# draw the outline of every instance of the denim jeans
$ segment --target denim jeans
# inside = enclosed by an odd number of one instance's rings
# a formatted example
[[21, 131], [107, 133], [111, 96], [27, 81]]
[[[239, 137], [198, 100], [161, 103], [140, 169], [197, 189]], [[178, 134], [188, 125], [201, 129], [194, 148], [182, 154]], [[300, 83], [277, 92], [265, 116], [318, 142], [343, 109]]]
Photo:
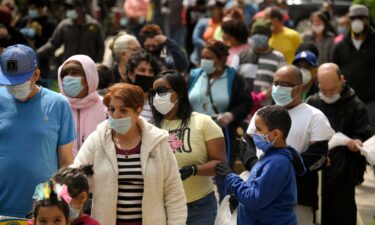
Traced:
[[214, 225], [215, 220], [217, 212], [217, 201], [214, 192], [210, 193], [204, 197], [188, 204], [188, 214], [187, 225]]

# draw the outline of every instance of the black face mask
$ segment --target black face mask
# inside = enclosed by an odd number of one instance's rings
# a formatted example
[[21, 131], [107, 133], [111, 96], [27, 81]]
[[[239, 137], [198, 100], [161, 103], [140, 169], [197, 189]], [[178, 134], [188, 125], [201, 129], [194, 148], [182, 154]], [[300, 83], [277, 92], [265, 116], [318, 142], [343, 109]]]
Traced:
[[147, 93], [152, 87], [154, 79], [154, 77], [152, 77], [136, 74], [135, 76], [135, 80], [133, 84], [138, 86], [141, 87], [144, 92]]

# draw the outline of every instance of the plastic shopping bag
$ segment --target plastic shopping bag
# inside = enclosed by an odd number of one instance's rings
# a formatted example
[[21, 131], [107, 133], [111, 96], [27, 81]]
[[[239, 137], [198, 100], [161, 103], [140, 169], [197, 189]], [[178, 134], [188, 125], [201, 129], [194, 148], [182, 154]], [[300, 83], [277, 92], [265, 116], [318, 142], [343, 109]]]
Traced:
[[234, 210], [232, 215], [230, 208], [230, 204], [229, 201], [230, 195], [226, 195], [222, 201], [219, 208], [218, 207], [217, 216], [215, 220], [215, 225], [236, 225], [237, 223], [237, 209]]
[[341, 146], [346, 146], [349, 142], [351, 139], [342, 133], [340, 132], [334, 134], [328, 143], [328, 149], [330, 150], [336, 147]]
[[371, 165], [375, 165], [375, 135], [364, 142], [362, 147], [360, 147], [361, 153], [361, 154], [365, 156], [367, 160]]
[[[222, 201], [219, 208], [218, 207], [217, 216], [215, 220], [215, 225], [236, 225], [237, 223], [237, 208], [232, 212], [234, 213], [231, 212], [229, 198], [230, 200], [230, 195], [226, 195]], [[240, 174], [240, 177], [245, 181], [247, 180], [250, 174], [249, 171], [246, 170]]]

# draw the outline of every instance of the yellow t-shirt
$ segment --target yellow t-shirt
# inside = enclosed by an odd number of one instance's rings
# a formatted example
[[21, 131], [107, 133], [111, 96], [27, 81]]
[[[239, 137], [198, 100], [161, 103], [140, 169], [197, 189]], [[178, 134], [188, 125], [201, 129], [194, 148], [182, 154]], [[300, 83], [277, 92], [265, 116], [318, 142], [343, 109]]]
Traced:
[[272, 35], [269, 41], [269, 45], [274, 49], [278, 51], [282, 52], [288, 63], [291, 64], [294, 58], [295, 54], [295, 52], [300, 44], [302, 43], [302, 39], [297, 31], [294, 30], [286, 27], [283, 27], [283, 31], [277, 34], [272, 34]]
[[[170, 135], [169, 141], [173, 143], [171, 143], [172, 148], [175, 148], [175, 154], [179, 168], [188, 165], [199, 165], [205, 163], [209, 160], [205, 142], [220, 137], [224, 137], [222, 130], [211, 118], [212, 117], [199, 113], [193, 112], [187, 127], [182, 129], [180, 127], [181, 120], [168, 120], [164, 119], [161, 124], [161, 128], [169, 131]], [[198, 200], [213, 191], [213, 186], [212, 177], [206, 176], [197, 176], [192, 176], [183, 181], [184, 188], [188, 203]]]

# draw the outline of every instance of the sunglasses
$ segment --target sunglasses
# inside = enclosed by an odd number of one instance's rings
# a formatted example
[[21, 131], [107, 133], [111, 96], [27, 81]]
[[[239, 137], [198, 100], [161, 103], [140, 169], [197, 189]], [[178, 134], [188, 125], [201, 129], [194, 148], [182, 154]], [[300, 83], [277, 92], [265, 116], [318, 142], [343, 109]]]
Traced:
[[173, 91], [173, 89], [165, 87], [166, 86], [160, 86], [155, 89], [151, 89], [150, 92], [152, 96], [155, 96], [157, 94], [160, 96], [164, 96], [168, 94], [166, 93]]

